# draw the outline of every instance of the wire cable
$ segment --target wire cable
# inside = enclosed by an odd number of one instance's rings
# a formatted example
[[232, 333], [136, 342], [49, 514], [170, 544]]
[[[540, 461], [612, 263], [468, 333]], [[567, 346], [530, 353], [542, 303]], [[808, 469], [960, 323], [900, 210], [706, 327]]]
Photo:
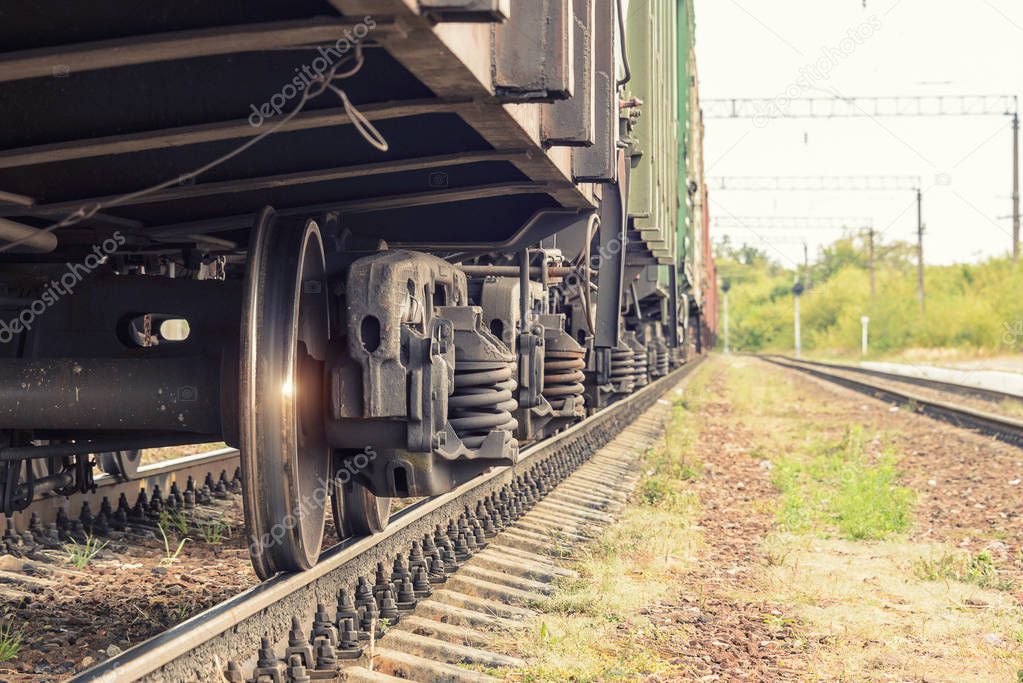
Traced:
[[[330, 90], [338, 96], [346, 113], [358, 132], [375, 148], [381, 151], [388, 151], [388, 143], [374, 126], [351, 102], [344, 90], [333, 85], [330, 81], [348, 78], [359, 72], [365, 63], [361, 43], [356, 43], [354, 53], [344, 57], [328, 71], [314, 79], [311, 84], [303, 93], [295, 107], [282, 118], [265, 130], [248, 139], [233, 149], [191, 171], [151, 186], [104, 201], [83, 205], [60, 221], [40, 230], [44, 233], [50, 233], [58, 229], [71, 226], [93, 217], [103, 209], [113, 207], [176, 185], [183, 184], [210, 170], [238, 156], [264, 139], [277, 132], [295, 118], [311, 100]], [[36, 237], [32, 235], [8, 243], [0, 247], [0, 253], [10, 250]], [[346, 71], [340, 73], [339, 68], [354, 60], [354, 65]]]
[[626, 43], [626, 36], [625, 23], [622, 0], [617, 0], [617, 19], [621, 42], [621, 54], [623, 62], [624, 76], [622, 79], [617, 81], [618, 87], [622, 87], [631, 80], [631, 70], [629, 64]]

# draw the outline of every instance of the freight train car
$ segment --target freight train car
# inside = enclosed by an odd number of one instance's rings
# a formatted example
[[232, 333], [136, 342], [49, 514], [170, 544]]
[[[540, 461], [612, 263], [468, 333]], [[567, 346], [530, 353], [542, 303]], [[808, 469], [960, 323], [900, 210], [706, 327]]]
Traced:
[[0, 492], [8, 515], [44, 492], [66, 495], [90, 489], [96, 464], [130, 478], [140, 448], [224, 440], [240, 449], [249, 550], [258, 575], [309, 568], [317, 559], [328, 510], [343, 535], [372, 534], [387, 525], [389, 498], [440, 494], [495, 465], [515, 463], [521, 448], [565, 428], [681, 364], [704, 332], [710, 293], [690, 0], [101, 0], [87, 3], [37, 0], [0, 5]]

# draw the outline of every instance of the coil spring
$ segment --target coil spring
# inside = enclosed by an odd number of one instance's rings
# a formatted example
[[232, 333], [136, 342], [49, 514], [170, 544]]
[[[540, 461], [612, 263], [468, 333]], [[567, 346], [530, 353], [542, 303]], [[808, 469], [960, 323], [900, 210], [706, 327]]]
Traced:
[[669, 368], [669, 350], [667, 344], [659, 340], [656, 349], [656, 368], [657, 376], [663, 376], [668, 374]]
[[648, 358], [646, 348], [642, 350], [634, 351], [634, 378], [635, 388], [639, 388], [645, 386], [649, 383], [648, 366]]
[[582, 396], [584, 392], [583, 384], [585, 363], [584, 358], [586, 350], [554, 350], [547, 347], [544, 358], [544, 388], [542, 393], [554, 410], [562, 411], [569, 396]]
[[450, 425], [468, 449], [477, 449], [491, 431], [498, 430], [514, 431], [518, 425], [511, 412], [519, 407], [513, 393], [517, 386], [514, 376], [514, 364], [497, 361], [457, 361], [455, 367], [454, 390], [448, 401]]
[[617, 393], [628, 393], [634, 390], [635, 386], [634, 369], [635, 362], [633, 350], [626, 346], [621, 346], [613, 349], [611, 355], [611, 366], [609, 375], [611, 380], [616, 386]]

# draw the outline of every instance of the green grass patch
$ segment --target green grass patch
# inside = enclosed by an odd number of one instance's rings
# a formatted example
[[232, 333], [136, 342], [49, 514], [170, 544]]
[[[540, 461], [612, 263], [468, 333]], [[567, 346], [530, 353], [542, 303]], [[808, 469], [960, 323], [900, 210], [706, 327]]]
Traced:
[[826, 534], [835, 531], [842, 537], [854, 540], [877, 539], [905, 531], [911, 522], [911, 513], [914, 495], [911, 490], [898, 484], [897, 457], [887, 448], [879, 458], [871, 459], [866, 452], [866, 442], [861, 427], [848, 428], [840, 440], [821, 442], [812, 447], [808, 457], [782, 459], [774, 467], [773, 482], [781, 493], [777, 514], [778, 523], [783, 529], [798, 533], [814, 532]]
[[67, 556], [64, 561], [79, 569], [83, 569], [108, 545], [109, 541], [101, 541], [95, 537], [89, 534], [84, 544], [79, 544], [76, 540], [64, 545], [64, 549]]
[[1008, 591], [1014, 589], [1014, 582], [1000, 577], [993, 558], [989, 552], [982, 551], [975, 554], [967, 552], [948, 553], [938, 558], [919, 558], [913, 565], [914, 574], [919, 578], [928, 581], [937, 581], [948, 580], [977, 585], [982, 588]]
[[694, 446], [696, 435], [693, 414], [680, 401], [674, 405], [666, 429], [665, 439], [661, 445], [647, 453], [644, 462], [644, 475], [637, 489], [637, 497], [641, 503], [668, 511], [687, 513], [691, 508], [691, 495], [686, 483], [697, 478], [702, 474], [702, 464], [695, 455]]
[[20, 652], [24, 636], [24, 632], [14, 627], [14, 616], [7, 617], [5, 614], [5, 619], [0, 625], [0, 662], [7, 662], [15, 659]]

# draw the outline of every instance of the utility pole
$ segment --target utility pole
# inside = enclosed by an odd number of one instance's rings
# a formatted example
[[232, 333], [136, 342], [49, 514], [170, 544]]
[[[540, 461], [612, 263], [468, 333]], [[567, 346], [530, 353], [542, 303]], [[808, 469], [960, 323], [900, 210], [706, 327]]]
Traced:
[[920, 189], [917, 189], [917, 201], [918, 217], [917, 236], [918, 240], [917, 249], [918, 262], [917, 266], [918, 276], [918, 297], [920, 305], [921, 315], [925, 313], [924, 267], [923, 240], [924, 225], [922, 219], [922, 193]]
[[861, 316], [861, 355], [866, 356], [868, 352], [868, 334], [869, 322], [870, 320], [868, 316]]
[[870, 289], [871, 299], [874, 299], [876, 295], [875, 270], [875, 232], [872, 227], [868, 229], [869, 272], [870, 280]]
[[[1008, 116], [1012, 118], [1013, 138], [1013, 212], [1012, 255], [1014, 263], [1018, 262], [1020, 222], [1019, 197], [1019, 128], [1018, 95], [931, 95], [850, 97], [837, 95], [826, 97], [817, 96], [787, 99], [785, 108], [778, 107], [776, 101], [762, 98], [701, 99], [703, 119], [751, 119], [758, 125], [758, 121], [780, 118], [796, 119], [805, 118], [822, 118], [833, 120], [844, 118], [993, 116]], [[877, 184], [890, 185], [900, 183], [899, 176], [852, 178], [852, 183], [840, 177], [799, 178], [806, 189], [822, 189], [829, 185], [842, 185], [844, 189], [876, 189]], [[719, 179], [721, 186], [717, 189], [768, 189], [761, 178]]]
[[1013, 229], [1012, 236], [1013, 240], [1012, 251], [1012, 258], [1014, 263], [1018, 262], [1020, 246], [1020, 187], [1019, 164], [1019, 117], [1018, 113], [1014, 113], [1012, 122], [1013, 136], [1013, 182], [1012, 195], [1013, 209], [1012, 213]]
[[808, 258], [808, 245], [806, 241], [803, 242], [804, 258], [804, 274], [805, 286], [808, 291], [811, 287], [810, 274]]

